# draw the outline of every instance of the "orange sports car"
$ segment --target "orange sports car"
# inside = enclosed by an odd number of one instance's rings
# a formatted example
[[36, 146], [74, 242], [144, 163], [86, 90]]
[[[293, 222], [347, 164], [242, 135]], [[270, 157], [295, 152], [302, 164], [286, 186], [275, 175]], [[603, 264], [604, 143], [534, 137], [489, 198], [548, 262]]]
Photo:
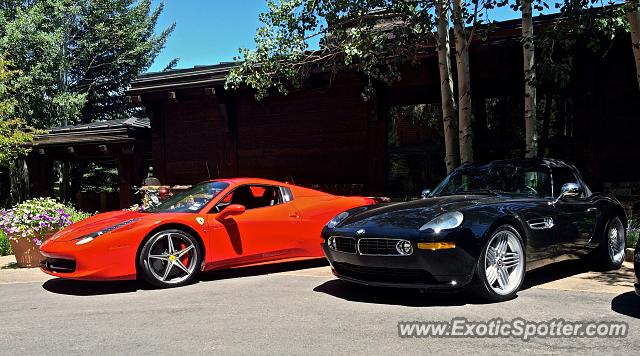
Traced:
[[325, 224], [338, 213], [354, 207], [373, 204], [375, 200], [362, 197], [343, 197], [284, 183], [262, 179], [238, 178], [203, 182], [169, 198], [158, 206], [141, 211], [118, 211], [100, 214], [74, 224], [56, 234], [41, 245], [40, 251], [46, 257], [41, 266], [44, 272], [57, 277], [88, 280], [123, 280], [140, 278], [157, 287], [179, 286], [190, 282], [201, 271], [263, 263], [276, 260], [315, 258], [323, 258], [321, 231]]

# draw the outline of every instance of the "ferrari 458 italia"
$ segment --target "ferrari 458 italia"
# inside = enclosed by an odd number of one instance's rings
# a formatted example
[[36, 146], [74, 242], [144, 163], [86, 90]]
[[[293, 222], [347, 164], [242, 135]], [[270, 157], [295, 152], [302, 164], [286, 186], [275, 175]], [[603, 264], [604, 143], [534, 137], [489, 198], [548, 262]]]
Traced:
[[338, 212], [355, 207], [375, 203], [372, 199], [360, 197], [341, 197], [293, 185], [261, 179], [243, 178], [203, 182], [169, 198], [156, 207], [141, 211], [118, 211], [100, 214], [69, 226], [42, 244], [40, 250], [46, 258], [41, 267], [44, 272], [62, 278], [93, 280], [117, 280], [134, 279], [138, 277], [157, 287], [179, 286], [191, 281], [199, 271], [254, 264], [286, 259], [321, 258], [321, 229]]
[[601, 268], [609, 269], [618, 268], [623, 262], [626, 240], [625, 236], [626, 218], [623, 208], [615, 198], [591, 192], [575, 168], [557, 160], [533, 160], [496, 161], [485, 165], [464, 165], [453, 171], [424, 199], [404, 203], [358, 207], [339, 214], [330, 221], [323, 231], [325, 241], [323, 248], [335, 275], [343, 280], [371, 285], [439, 289], [459, 288], [469, 285], [484, 298], [495, 301], [510, 299], [520, 288], [526, 271], [559, 258], [578, 256], [588, 257]]

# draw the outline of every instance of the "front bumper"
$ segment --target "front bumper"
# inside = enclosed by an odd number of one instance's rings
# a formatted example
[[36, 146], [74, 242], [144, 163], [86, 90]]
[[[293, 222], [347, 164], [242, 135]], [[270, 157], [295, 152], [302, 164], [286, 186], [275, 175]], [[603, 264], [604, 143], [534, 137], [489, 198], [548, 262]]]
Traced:
[[41, 270], [45, 273], [57, 277], [71, 279], [100, 281], [101, 280], [131, 280], [136, 278], [135, 258], [136, 254], [136, 248], [125, 244], [111, 244], [97, 239], [92, 242], [82, 246], [75, 245], [75, 241], [47, 241], [40, 248], [41, 254], [46, 258], [41, 265]]
[[406, 256], [375, 256], [354, 254], [331, 250], [324, 242], [322, 246], [325, 255], [331, 264], [333, 274], [342, 280], [373, 286], [428, 289], [457, 289], [470, 283], [473, 277], [476, 259], [464, 249], [457, 247], [453, 249], [441, 250], [421, 250], [416, 248], [416, 243], [412, 242], [414, 249], [413, 254]]

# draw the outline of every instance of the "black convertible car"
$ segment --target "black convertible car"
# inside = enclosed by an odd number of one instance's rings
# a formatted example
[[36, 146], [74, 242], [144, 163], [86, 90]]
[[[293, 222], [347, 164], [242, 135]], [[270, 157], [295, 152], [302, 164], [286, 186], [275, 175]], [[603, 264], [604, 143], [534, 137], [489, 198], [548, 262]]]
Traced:
[[575, 167], [550, 158], [495, 161], [484, 165], [464, 165], [453, 171], [432, 191], [425, 193], [424, 199], [394, 204], [366, 206], [349, 210], [334, 217], [323, 229], [323, 249], [336, 276], [344, 280], [368, 285], [434, 289], [454, 289], [469, 286], [487, 300], [500, 301], [512, 298], [521, 286], [526, 271], [566, 257], [586, 257], [600, 269], [616, 269], [623, 263], [626, 240], [626, 217], [623, 209], [615, 198], [591, 192]]

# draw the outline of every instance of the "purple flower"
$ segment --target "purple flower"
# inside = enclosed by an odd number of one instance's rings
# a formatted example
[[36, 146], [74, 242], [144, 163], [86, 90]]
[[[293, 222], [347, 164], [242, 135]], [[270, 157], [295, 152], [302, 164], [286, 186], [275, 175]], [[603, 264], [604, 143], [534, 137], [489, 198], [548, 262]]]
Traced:
[[42, 241], [40, 239], [36, 238], [33, 239], [33, 240], [36, 245], [40, 246], [42, 243]]

